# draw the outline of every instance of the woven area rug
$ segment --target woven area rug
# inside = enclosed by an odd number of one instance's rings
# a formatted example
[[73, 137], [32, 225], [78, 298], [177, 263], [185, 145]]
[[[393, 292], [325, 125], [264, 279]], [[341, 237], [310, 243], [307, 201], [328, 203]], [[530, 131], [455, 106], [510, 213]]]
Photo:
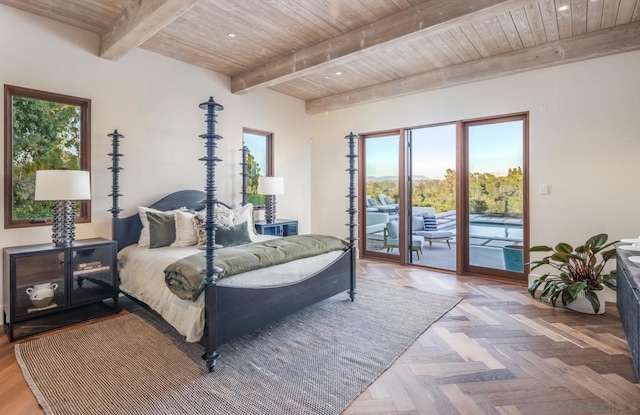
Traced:
[[153, 314], [142, 310], [80, 328], [15, 345], [15, 355], [30, 386], [46, 414], [315, 414], [339, 414], [434, 322], [458, 303], [459, 299], [373, 281], [359, 279], [358, 295], [355, 302], [350, 302], [346, 294], [338, 295], [285, 318], [265, 328], [223, 345], [215, 372], [207, 374], [200, 356], [204, 350], [197, 344], [189, 344], [180, 339], [171, 328]]

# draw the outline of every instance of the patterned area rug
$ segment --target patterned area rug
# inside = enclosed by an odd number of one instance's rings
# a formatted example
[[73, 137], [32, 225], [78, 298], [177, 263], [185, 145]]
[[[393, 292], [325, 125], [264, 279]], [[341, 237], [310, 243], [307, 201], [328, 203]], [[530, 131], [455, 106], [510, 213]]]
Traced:
[[350, 302], [346, 294], [333, 297], [281, 320], [268, 327], [227, 343], [220, 348], [221, 357], [214, 373], [207, 373], [200, 356], [204, 350], [198, 345], [186, 343], [155, 315], [138, 307], [136, 312], [73, 330], [16, 345], [15, 351], [18, 362], [29, 385], [47, 414], [307, 414], [339, 414], [432, 324], [458, 303], [459, 299], [373, 281], [359, 279], [358, 295], [355, 302]]

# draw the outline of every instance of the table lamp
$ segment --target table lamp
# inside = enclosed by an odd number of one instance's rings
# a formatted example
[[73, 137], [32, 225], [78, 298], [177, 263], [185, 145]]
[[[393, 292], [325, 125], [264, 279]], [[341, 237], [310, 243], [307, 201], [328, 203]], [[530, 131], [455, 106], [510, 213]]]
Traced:
[[257, 190], [258, 194], [265, 195], [265, 221], [268, 223], [273, 223], [276, 218], [276, 206], [275, 195], [280, 195], [284, 194], [284, 188], [283, 177], [272, 177], [260, 176], [258, 179], [258, 186]]
[[49, 200], [54, 201], [52, 236], [53, 243], [57, 246], [68, 246], [72, 245], [75, 238], [75, 225], [74, 200], [87, 200], [91, 198], [90, 179], [90, 172], [81, 170], [38, 170], [36, 173], [35, 200]]

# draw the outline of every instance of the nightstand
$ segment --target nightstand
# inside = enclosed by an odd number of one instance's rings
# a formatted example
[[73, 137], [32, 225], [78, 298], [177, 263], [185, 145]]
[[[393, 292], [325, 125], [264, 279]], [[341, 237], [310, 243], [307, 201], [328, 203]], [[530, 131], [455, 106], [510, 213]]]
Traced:
[[265, 221], [256, 221], [255, 224], [256, 232], [260, 234], [266, 235], [283, 236], [292, 236], [298, 234], [298, 220], [277, 219], [272, 223], [268, 223]]
[[37, 245], [3, 248], [3, 291], [4, 327], [10, 341], [35, 334], [118, 312], [117, 300], [118, 296], [117, 268], [116, 257], [117, 249], [116, 242], [101, 238], [76, 240], [72, 246], [57, 247], [50, 243]]

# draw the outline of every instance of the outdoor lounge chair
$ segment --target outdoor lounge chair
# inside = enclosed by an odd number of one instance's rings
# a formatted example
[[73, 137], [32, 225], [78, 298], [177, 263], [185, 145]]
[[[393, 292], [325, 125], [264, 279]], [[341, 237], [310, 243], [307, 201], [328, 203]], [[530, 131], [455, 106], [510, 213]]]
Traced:
[[[391, 252], [395, 248], [399, 248], [399, 224], [397, 220], [395, 220], [387, 223], [384, 229], [383, 234], [383, 245], [388, 253]], [[420, 258], [420, 254], [422, 254], [422, 249], [424, 241], [422, 237], [416, 236], [412, 236], [411, 251], [416, 253], [418, 261]]]
[[453, 238], [453, 232], [451, 231], [438, 230], [435, 215], [431, 214], [428, 212], [424, 214], [416, 215], [412, 215], [412, 235], [424, 238], [424, 240], [429, 242], [429, 250], [432, 250], [432, 245], [433, 241], [445, 241], [451, 250], [450, 242]]
[[390, 198], [383, 194], [378, 194], [378, 201], [379, 201], [381, 205], [390, 206], [398, 206], [398, 204], [393, 202]]
[[393, 204], [389, 205], [379, 204], [375, 199], [368, 195], [366, 195], [366, 211], [372, 211], [385, 212], [393, 214], [398, 212], [398, 206]]

